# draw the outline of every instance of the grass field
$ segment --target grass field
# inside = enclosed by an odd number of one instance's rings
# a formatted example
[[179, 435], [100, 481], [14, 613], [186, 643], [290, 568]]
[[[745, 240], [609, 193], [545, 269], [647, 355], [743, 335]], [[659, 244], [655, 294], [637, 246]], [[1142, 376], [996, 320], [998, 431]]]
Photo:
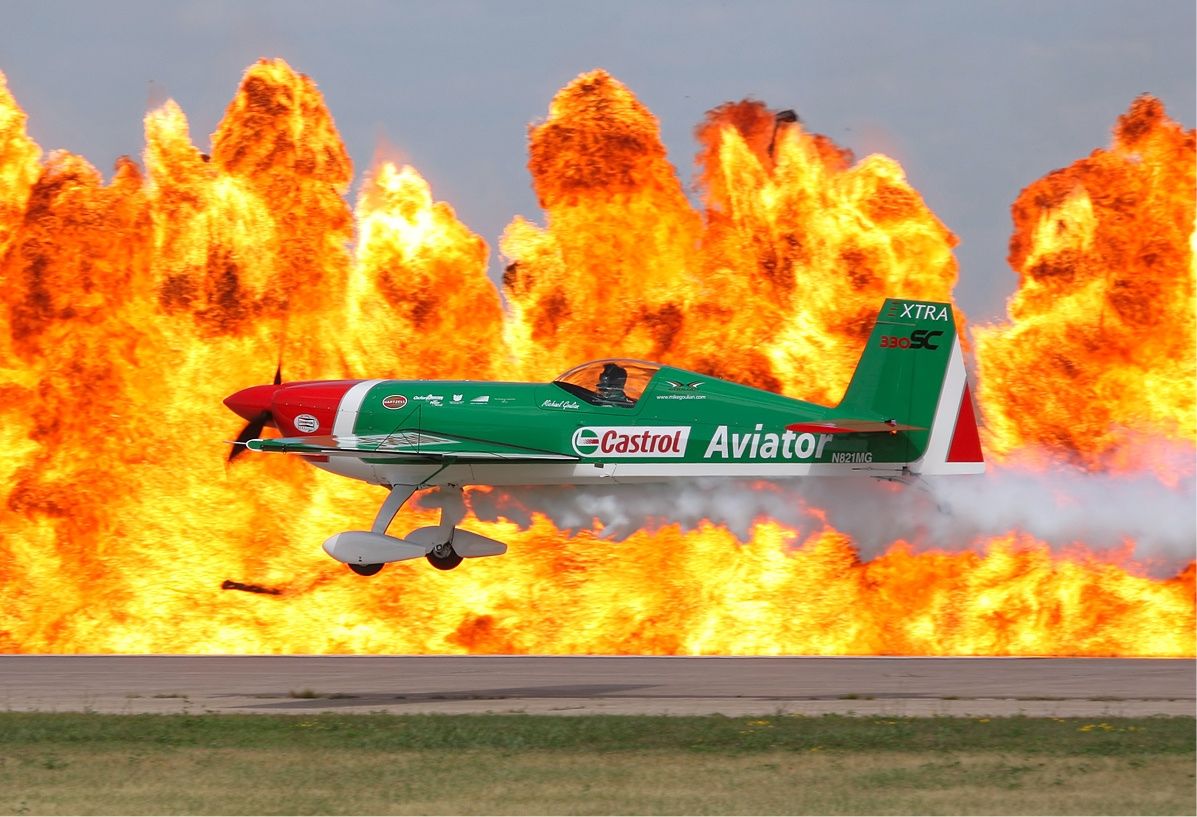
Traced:
[[298, 814], [477, 813], [500, 814], [805, 814], [1195, 814], [1195, 718], [1090, 719], [1043, 718], [727, 717], [339, 715], [290, 716], [45, 714], [0, 712], [0, 814]]

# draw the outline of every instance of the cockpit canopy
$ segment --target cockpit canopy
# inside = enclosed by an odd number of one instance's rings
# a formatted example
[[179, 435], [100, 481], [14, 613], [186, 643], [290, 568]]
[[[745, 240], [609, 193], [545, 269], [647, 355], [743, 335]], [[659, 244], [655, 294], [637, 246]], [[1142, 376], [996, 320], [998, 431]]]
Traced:
[[633, 359], [604, 359], [583, 364], [572, 369], [559, 376], [554, 383], [575, 396], [592, 404], [629, 407], [633, 407], [661, 366], [657, 364]]

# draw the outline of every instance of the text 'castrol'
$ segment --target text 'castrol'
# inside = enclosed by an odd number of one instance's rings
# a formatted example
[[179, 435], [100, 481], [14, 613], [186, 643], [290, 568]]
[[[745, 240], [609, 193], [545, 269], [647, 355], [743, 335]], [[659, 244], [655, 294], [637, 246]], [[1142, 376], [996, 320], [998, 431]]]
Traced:
[[575, 430], [572, 440], [574, 451], [584, 457], [669, 458], [684, 458], [690, 431], [690, 426], [656, 426], [652, 427], [632, 426], [615, 427], [585, 426]]

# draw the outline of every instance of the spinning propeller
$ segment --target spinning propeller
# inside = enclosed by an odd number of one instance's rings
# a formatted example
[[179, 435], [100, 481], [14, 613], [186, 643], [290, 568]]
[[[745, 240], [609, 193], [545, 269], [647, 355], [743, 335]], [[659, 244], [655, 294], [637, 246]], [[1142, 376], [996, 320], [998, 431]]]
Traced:
[[[247, 423], [238, 434], [226, 461], [230, 463], [246, 450], [245, 443], [252, 439], [259, 438], [265, 426], [273, 421], [272, 410], [268, 407], [249, 417]], [[278, 386], [282, 383], [280, 362], [273, 379], [273, 386]], [[246, 416], [242, 411], [242, 406], [229, 405], [239, 414]], [[229, 404], [229, 400], [225, 400], [226, 404]]]

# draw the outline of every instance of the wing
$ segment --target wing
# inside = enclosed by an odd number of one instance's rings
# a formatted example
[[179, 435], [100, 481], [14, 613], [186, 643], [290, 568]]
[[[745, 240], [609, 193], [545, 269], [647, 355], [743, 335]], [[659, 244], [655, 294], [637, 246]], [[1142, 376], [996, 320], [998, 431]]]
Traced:
[[900, 431], [921, 431], [925, 428], [898, 423], [892, 420], [881, 421], [840, 418], [831, 420], [798, 422], [787, 425], [787, 430], [803, 433], [824, 433], [829, 434], [852, 433], [896, 433]]
[[254, 451], [331, 456], [341, 455], [362, 458], [389, 457], [411, 457], [427, 461], [460, 460], [493, 460], [538, 462], [549, 461], [578, 461], [578, 457], [555, 452], [532, 449], [489, 440], [470, 439], [446, 434], [410, 431], [403, 431], [385, 435], [312, 436], [253, 439], [245, 444]]

